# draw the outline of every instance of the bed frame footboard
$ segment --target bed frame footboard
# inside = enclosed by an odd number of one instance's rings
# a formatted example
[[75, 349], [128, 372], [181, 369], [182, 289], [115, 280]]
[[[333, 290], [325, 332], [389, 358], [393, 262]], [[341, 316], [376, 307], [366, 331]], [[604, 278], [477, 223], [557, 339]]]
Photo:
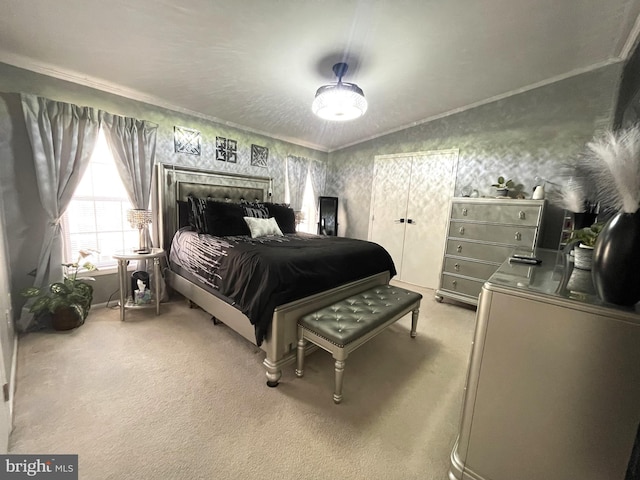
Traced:
[[[379, 274], [362, 279], [279, 306], [275, 309], [271, 325], [266, 338], [260, 347], [266, 354], [263, 364], [266, 369], [267, 385], [271, 387], [277, 386], [282, 374], [282, 367], [295, 362], [297, 341], [297, 321], [301, 316], [332, 304], [351, 295], [361, 292], [377, 285], [387, 284], [390, 279], [389, 272], [384, 272]], [[201, 287], [167, 269], [166, 276], [167, 284], [172, 288], [254, 344], [255, 344], [255, 331], [248, 318], [238, 310], [223, 300], [213, 295]]]

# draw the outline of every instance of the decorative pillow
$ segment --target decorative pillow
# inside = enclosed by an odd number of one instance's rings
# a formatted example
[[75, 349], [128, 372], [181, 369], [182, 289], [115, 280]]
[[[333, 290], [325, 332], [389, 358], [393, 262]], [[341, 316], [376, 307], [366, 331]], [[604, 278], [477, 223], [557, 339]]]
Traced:
[[265, 203], [270, 216], [275, 218], [280, 229], [284, 234], [291, 233], [296, 233], [296, 227], [295, 214], [294, 210], [287, 205], [283, 204]]
[[205, 214], [207, 231], [203, 233], [207, 233], [217, 236], [225, 236], [248, 235], [250, 234], [249, 228], [244, 220], [244, 210], [241, 204], [233, 203], [228, 203], [210, 200], [206, 200], [206, 205]]
[[276, 221], [273, 217], [267, 219], [251, 217], [243, 217], [250, 230], [252, 239], [253, 238], [261, 237], [270, 235], [283, 236], [283, 234]]
[[195, 230], [195, 223], [190, 206], [188, 201], [179, 200], [177, 201], [178, 209], [178, 228], [182, 228], [188, 226]]
[[261, 218], [269, 218], [269, 212], [265, 204], [260, 202], [248, 202], [244, 201], [240, 203], [242, 204], [244, 211], [244, 216], [248, 217]]
[[204, 199], [198, 198], [191, 195], [188, 195], [187, 199], [190, 211], [191, 211], [189, 216], [190, 220], [190, 223], [195, 229], [198, 233], [208, 233], [207, 229], [205, 211], [207, 201]]

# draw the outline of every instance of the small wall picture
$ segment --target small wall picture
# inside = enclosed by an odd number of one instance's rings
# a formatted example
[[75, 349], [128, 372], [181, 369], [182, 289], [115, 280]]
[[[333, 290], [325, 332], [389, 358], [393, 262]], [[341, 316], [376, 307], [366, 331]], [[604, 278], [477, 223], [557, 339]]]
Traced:
[[220, 161], [224, 161], [232, 163], [237, 163], [237, 141], [216, 136], [216, 159]]
[[255, 166], [266, 167], [268, 166], [268, 148], [266, 147], [251, 144], [251, 165]]
[[227, 139], [227, 162], [236, 163], [237, 161], [237, 141], [231, 139]]
[[176, 153], [185, 153], [193, 155], [200, 155], [201, 151], [201, 136], [198, 130], [178, 126], [174, 126], [174, 144]]
[[216, 139], [216, 160], [222, 161], [226, 161], [227, 159], [227, 139], [222, 137], [217, 136]]

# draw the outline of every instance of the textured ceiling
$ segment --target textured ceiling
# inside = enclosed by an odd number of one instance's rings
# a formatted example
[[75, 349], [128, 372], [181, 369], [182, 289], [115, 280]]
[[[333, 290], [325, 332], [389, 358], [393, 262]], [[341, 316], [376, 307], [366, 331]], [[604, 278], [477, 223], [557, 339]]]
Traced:
[[[467, 107], [627, 58], [635, 42], [640, 0], [172, 0], [0, 0], [0, 61], [124, 95], [326, 151], [331, 151]], [[332, 123], [315, 118], [310, 108], [317, 87], [335, 80], [330, 66], [343, 59], [351, 66], [344, 80], [357, 83], [364, 91], [370, 107], [364, 118], [344, 123]]]

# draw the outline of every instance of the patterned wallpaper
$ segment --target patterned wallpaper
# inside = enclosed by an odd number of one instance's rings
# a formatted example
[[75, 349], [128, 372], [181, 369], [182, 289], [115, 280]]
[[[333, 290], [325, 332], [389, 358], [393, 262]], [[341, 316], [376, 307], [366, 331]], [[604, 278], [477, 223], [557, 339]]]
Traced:
[[[492, 196], [492, 185], [500, 174], [512, 179], [529, 199], [537, 176], [553, 181], [563, 163], [571, 161], [598, 129], [611, 126], [622, 64], [615, 64], [590, 72], [391, 134], [329, 154], [329, 170], [326, 195], [339, 196], [342, 205], [340, 235], [367, 239], [373, 168], [375, 155], [458, 148], [460, 152], [456, 182], [456, 196], [465, 185], [477, 190], [481, 196]], [[556, 247], [560, 232], [562, 211], [552, 205], [547, 211], [542, 245]]]
[[[98, 108], [115, 114], [147, 120], [158, 124], [156, 162], [180, 165], [203, 169], [261, 176], [271, 176], [274, 180], [274, 200], [281, 202], [284, 198], [284, 160], [289, 154], [327, 162], [327, 154], [322, 152], [232, 127], [195, 116], [136, 101], [123, 97], [0, 63], [0, 92], [27, 92], [61, 101]], [[201, 155], [174, 152], [174, 125], [200, 131], [201, 137]], [[216, 160], [216, 137], [222, 137], [237, 141], [237, 163], [230, 163]], [[268, 148], [268, 167], [251, 166], [251, 144]]]

